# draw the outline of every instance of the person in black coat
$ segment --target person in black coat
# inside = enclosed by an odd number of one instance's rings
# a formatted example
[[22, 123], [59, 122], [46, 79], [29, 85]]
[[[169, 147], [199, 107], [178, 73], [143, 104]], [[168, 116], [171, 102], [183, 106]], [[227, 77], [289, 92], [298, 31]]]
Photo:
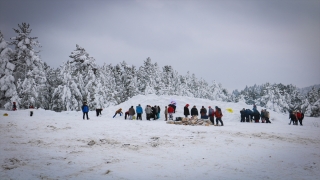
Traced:
[[252, 122], [253, 117], [253, 113], [250, 109], [246, 109], [245, 114], [246, 122]]
[[152, 116], [151, 119], [152, 117], [155, 121], [157, 118], [157, 114], [158, 110], [156, 106], [153, 106], [152, 109]]
[[239, 122], [245, 122], [246, 112], [245, 108], [244, 108], [240, 111], [241, 117], [241, 121]]
[[198, 111], [196, 107], [197, 106], [193, 106], [193, 108], [191, 110], [191, 116], [198, 116]]
[[186, 104], [185, 108], [184, 106], [184, 114], [187, 119], [188, 115], [190, 115], [189, 107], [188, 109], [189, 104]]
[[260, 118], [260, 114], [258, 110], [256, 109], [255, 108], [253, 115], [254, 113], [253, 117], [254, 116], [255, 123], [259, 123]]
[[206, 118], [207, 110], [203, 105], [200, 111], [201, 119], [208, 119], [208, 118], [207, 116]]
[[289, 125], [291, 125], [291, 122], [293, 122], [293, 125], [297, 125], [296, 122], [297, 121], [296, 112], [294, 111], [290, 111], [290, 113], [289, 117], [290, 121]]

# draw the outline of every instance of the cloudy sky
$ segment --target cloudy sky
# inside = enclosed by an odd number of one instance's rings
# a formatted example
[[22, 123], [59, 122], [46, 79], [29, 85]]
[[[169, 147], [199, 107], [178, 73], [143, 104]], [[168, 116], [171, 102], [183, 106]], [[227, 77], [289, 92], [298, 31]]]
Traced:
[[229, 90], [242, 89], [247, 85], [261, 84], [266, 82], [275, 83], [294, 84], [299, 87], [304, 87], [320, 83], [320, 0], [220, 0], [114, 0], [0, 0], [0, 29], [7, 41], [16, 34], [11, 30], [23, 22], [28, 22], [33, 30], [31, 36], [37, 37], [42, 46], [40, 56], [49, 65], [56, 68], [68, 60], [71, 53], [75, 49], [77, 44], [85, 48], [90, 55], [96, 59], [97, 64], [101, 65], [105, 63], [114, 65], [122, 61], [140, 67], [148, 56], [161, 67], [165, 65], [172, 65], [175, 70], [184, 75], [188, 71], [195, 74], [198, 78], [202, 77], [209, 82], [215, 81], [220, 83]]

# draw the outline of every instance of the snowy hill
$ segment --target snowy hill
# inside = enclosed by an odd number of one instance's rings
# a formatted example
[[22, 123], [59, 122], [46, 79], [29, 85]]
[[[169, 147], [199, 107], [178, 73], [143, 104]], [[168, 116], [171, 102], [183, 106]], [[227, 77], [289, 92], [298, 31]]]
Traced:
[[[316, 179], [320, 177], [320, 131], [319, 127], [320, 119], [307, 117], [304, 121], [304, 126], [298, 126], [288, 125], [289, 116], [270, 111], [272, 124], [252, 123], [240, 123], [239, 114], [240, 109], [253, 107], [239, 103], [231, 103], [186, 97], [172, 96], [138, 95], [121, 104], [107, 108], [102, 111], [102, 117], [96, 117], [94, 111], [89, 112], [90, 120], [82, 120], [82, 112], [68, 111], [59, 113], [39, 109], [34, 111], [34, 116], [29, 117], [29, 110], [11, 111], [5, 111], [1, 110], [0, 131], [1, 136], [0, 141], [0, 179], [142, 179], [282, 179]], [[199, 110], [201, 106], [220, 106], [224, 114], [223, 119], [225, 126], [221, 127], [211, 126], [188, 126], [165, 124], [163, 116], [163, 108], [173, 100], [177, 101], [177, 112], [174, 117], [182, 116], [184, 106], [187, 102], [191, 106], [196, 105]], [[143, 114], [143, 121], [133, 120], [124, 120], [123, 116], [112, 117], [118, 108], [126, 109], [140, 104], [144, 107], [148, 104], [153, 106], [159, 104], [162, 110], [160, 120], [152, 121], [146, 121]], [[225, 108], [232, 108], [234, 113], [225, 112]], [[6, 112], [10, 116], [1, 116]]]
[[[244, 108], [248, 109], [252, 109], [252, 105], [248, 105], [243, 102], [236, 103], [230, 102], [214, 101], [206, 99], [194, 98], [189, 97], [173, 96], [168, 96], [162, 95], [164, 96], [150, 95], [147, 96], [143, 95], [138, 95], [131, 98], [127, 101], [118, 105], [111, 107], [106, 109], [106, 113], [110, 116], [114, 115], [114, 113], [117, 109], [122, 108], [124, 112], [132, 106], [136, 107], [139, 103], [144, 109], [147, 104], [152, 106], [159, 105], [162, 110], [160, 116], [163, 116], [163, 111], [164, 107], [169, 105], [171, 101], [175, 101], [177, 104], [177, 111], [174, 115], [174, 117], [184, 117], [183, 112], [183, 108], [187, 103], [191, 107], [195, 105], [199, 112], [203, 105], [207, 110], [209, 106], [213, 107], [217, 106], [221, 108], [223, 113], [223, 119], [227, 119], [227, 121], [231, 121], [236, 122], [240, 121], [240, 110]], [[287, 115], [279, 114], [270, 110], [271, 115], [275, 113], [278, 115], [270, 117], [274, 121], [276, 121], [283, 118], [287, 118]], [[234, 111], [234, 113], [228, 113], [225, 108], [232, 108]], [[258, 106], [259, 111], [262, 108]], [[145, 116], [142, 118], [146, 119]]]

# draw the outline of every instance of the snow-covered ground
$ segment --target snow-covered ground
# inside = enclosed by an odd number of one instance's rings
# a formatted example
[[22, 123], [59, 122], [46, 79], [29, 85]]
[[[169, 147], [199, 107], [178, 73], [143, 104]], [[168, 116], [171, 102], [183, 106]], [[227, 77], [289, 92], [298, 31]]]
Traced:
[[[251, 109], [253, 107], [239, 103], [230, 103], [185, 97], [165, 96], [157, 96], [153, 95], [145, 96], [140, 95], [132, 98], [128, 101], [117, 106], [107, 108], [102, 111], [102, 117], [95, 117], [95, 110], [89, 113], [90, 120], [82, 120], [82, 112], [65, 112], [57, 113], [52, 111], [34, 110], [34, 117], [29, 117], [29, 110], [9, 111], [1, 110], [0, 131], [1, 136], [0, 141], [0, 179], [107, 179], [197, 179], [201, 180], [208, 179], [320, 179], [320, 118], [305, 118], [303, 126], [288, 125], [289, 121], [288, 116], [270, 111], [271, 120], [272, 124], [252, 123], [240, 123], [239, 112], [243, 107]], [[199, 111], [201, 106], [219, 106], [223, 111], [223, 119], [225, 126], [189, 126], [168, 124], [164, 122], [163, 108], [172, 100], [176, 100], [177, 104], [177, 112], [174, 117], [182, 116], [183, 107], [186, 103], [197, 106]], [[143, 113], [143, 121], [133, 120], [124, 120], [123, 116], [112, 117], [118, 108], [127, 109], [138, 104], [145, 105], [160, 105], [162, 110], [160, 120], [152, 121], [146, 121]], [[232, 108], [234, 113], [226, 112], [225, 108]], [[10, 116], [1, 116], [6, 112]]]

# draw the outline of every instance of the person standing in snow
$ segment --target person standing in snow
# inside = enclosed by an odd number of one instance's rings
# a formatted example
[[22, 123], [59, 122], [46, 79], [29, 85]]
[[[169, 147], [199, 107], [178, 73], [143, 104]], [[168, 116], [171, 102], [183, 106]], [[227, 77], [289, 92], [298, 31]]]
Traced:
[[208, 114], [209, 118], [213, 125], [215, 124], [214, 121], [214, 113], [215, 113], [213, 109], [212, 109], [210, 105], [208, 108]]
[[11, 110], [16, 111], [17, 109], [16, 102], [13, 102], [13, 109]]
[[138, 119], [142, 120], [143, 109], [142, 108], [140, 104], [137, 106], [136, 106], [137, 120], [140, 120]]
[[220, 120], [221, 126], [223, 126], [222, 115], [223, 117], [223, 115], [220, 108], [217, 106], [215, 106], [215, 111], [216, 109], [215, 113], [216, 121], [216, 125], [214, 126], [218, 126]]
[[[241, 121], [239, 122], [245, 122], [246, 112], [245, 108], [244, 108], [240, 111], [241, 117]], [[248, 118], [249, 120], [249, 116], [248, 114]]]
[[253, 113], [254, 115], [253, 114], [255, 122], [255, 123], [259, 123], [260, 118], [260, 114], [258, 110], [256, 108]]
[[160, 114], [161, 110], [159, 106], [157, 106], [157, 111], [158, 109], [157, 114], [157, 119], [161, 118], [160, 117]]
[[264, 111], [265, 113], [265, 117], [266, 123], [271, 123], [270, 120], [270, 115], [269, 110], [268, 112], [266, 108]]
[[173, 118], [174, 108], [171, 106], [168, 107], [169, 120], [173, 120]]
[[87, 107], [87, 102], [83, 102], [82, 108], [83, 116], [83, 120], [85, 120], [85, 114], [87, 119], [88, 121], [89, 119], [88, 115], [89, 109], [88, 105]]
[[253, 106], [253, 111], [257, 110], [257, 107], [254, 103]]
[[129, 120], [132, 120], [132, 118], [135, 114], [136, 113], [132, 105], [131, 108], [129, 110]]
[[168, 117], [168, 109], [166, 105], [165, 108], [165, 112], [164, 110], [165, 117], [165, 121], [167, 121]]
[[301, 126], [303, 126], [302, 123], [302, 122], [304, 115], [301, 115], [304, 113], [301, 113], [298, 109], [297, 114], [297, 119], [298, 119]]
[[31, 105], [29, 106], [30, 112], [30, 116], [33, 116], [33, 109], [34, 109], [33, 105]]
[[206, 107], [205, 109], [203, 105], [200, 111], [201, 119], [207, 119], [206, 115], [207, 113]]
[[194, 116], [198, 116], [198, 111], [195, 105], [194, 105], [192, 109], [191, 110], [191, 116], [193, 117]]
[[157, 112], [158, 114], [157, 110], [157, 106], [155, 105], [156, 106], [152, 107], [152, 117], [155, 121], [157, 118]]
[[265, 113], [263, 109], [262, 108], [260, 116], [261, 118], [261, 122], [264, 123], [265, 123]]
[[246, 122], [252, 122], [254, 112], [253, 114], [252, 110], [248, 109], [246, 109], [246, 114], [245, 112], [246, 116]]
[[186, 104], [184, 108], [184, 114], [187, 119], [190, 114], [189, 107], [188, 109], [189, 105], [190, 104]]
[[289, 111], [289, 118], [290, 120], [289, 124], [290, 126], [292, 121], [294, 125], [295, 120], [294, 111]]
[[151, 116], [152, 112], [152, 109], [150, 105], [146, 105], [148, 106], [145, 108], [146, 115], [146, 119], [150, 121]]
[[98, 117], [99, 115], [103, 115], [101, 114], [102, 108], [97, 108], [96, 111], [96, 116]]
[[114, 119], [116, 115], [119, 114], [120, 114], [121, 117], [122, 115], [122, 108], [121, 108], [116, 111], [114, 116], [113, 117]]

